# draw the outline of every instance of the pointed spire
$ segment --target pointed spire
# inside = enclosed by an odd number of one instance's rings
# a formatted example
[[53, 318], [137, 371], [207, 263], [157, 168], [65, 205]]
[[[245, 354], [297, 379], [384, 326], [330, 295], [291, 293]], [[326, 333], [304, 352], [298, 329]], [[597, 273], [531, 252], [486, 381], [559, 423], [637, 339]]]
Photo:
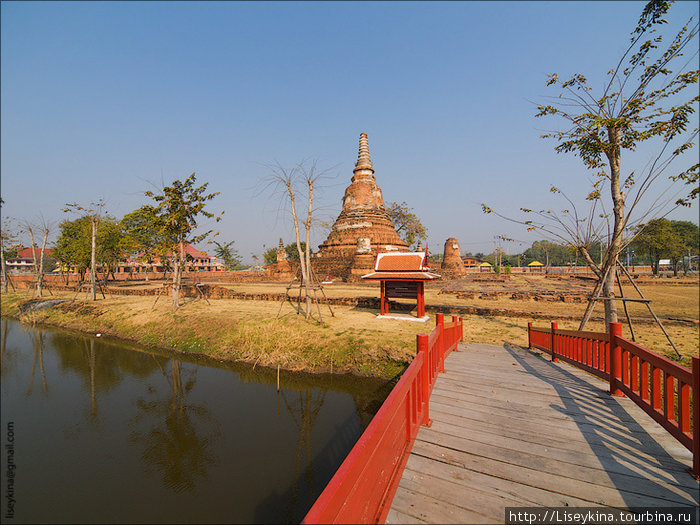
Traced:
[[374, 170], [371, 161], [369, 151], [368, 143], [367, 134], [363, 132], [360, 136], [360, 142], [358, 158], [355, 169], [352, 171], [356, 172], [359, 170], [371, 170], [374, 174]]

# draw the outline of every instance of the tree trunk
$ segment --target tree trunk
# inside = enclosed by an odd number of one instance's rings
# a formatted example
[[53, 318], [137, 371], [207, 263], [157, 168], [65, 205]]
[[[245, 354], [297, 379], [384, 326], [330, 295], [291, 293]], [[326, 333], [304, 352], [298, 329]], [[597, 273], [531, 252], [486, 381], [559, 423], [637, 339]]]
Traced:
[[47, 226], [44, 231], [42, 246], [40, 255], [39, 270], [37, 281], [37, 285], [38, 295], [41, 297], [43, 287], [44, 265], [44, 255], [46, 247], [49, 230]]
[[175, 262], [175, 266], [173, 274], [173, 284], [172, 293], [173, 303], [172, 308], [174, 312], [177, 309], [179, 304], [179, 294], [181, 286], [181, 280], [185, 256], [184, 242], [181, 235], [178, 244], [179, 253], [174, 258]]
[[[309, 278], [309, 274], [306, 262], [305, 254], [302, 252], [300, 244], [300, 233], [297, 214], [296, 215], [295, 200], [295, 194], [290, 182], [286, 186], [290, 197], [291, 209], [295, 231], [297, 249], [302, 275], [302, 279], [304, 287], [308, 286]], [[306, 301], [306, 308], [305, 315], [307, 319], [311, 310], [309, 300]], [[305, 288], [307, 298], [308, 300], [308, 288]]]
[[620, 179], [620, 170], [621, 154], [620, 150], [621, 130], [615, 127], [608, 127], [609, 148], [606, 152], [610, 166], [610, 186], [613, 203], [613, 212], [614, 222], [612, 236], [610, 240], [605, 259], [605, 265], [602, 271], [610, 267], [603, 289], [603, 294], [605, 298], [605, 320], [607, 329], [610, 323], [618, 321], [616, 301], [610, 299], [614, 296], [614, 288], [617, 263], [622, 244], [622, 239], [625, 222], [624, 217], [624, 194], [621, 190]]
[[93, 216], [91, 219], [92, 228], [91, 237], [91, 267], [90, 271], [91, 283], [90, 287], [91, 299], [92, 301], [96, 301], [96, 244], [97, 222], [97, 216]]
[[4, 245], [1, 234], [0, 236], [0, 263], [2, 275], [2, 282], [3, 290], [6, 294], [8, 291], [8, 281], [7, 272], [4, 255]]
[[307, 271], [309, 279], [306, 285], [306, 318], [308, 319], [311, 314], [311, 299], [308, 286], [309, 285], [312, 272], [310, 256], [310, 231], [312, 219], [313, 193], [313, 180], [309, 177], [307, 181], [309, 189], [308, 204], [308, 209], [307, 220], [304, 224], [305, 228], [306, 240], [305, 252], [304, 256], [306, 260]]
[[37, 293], [40, 298], [42, 296], [42, 292], [41, 288], [39, 284], [39, 269], [37, 263], [37, 258], [36, 245], [34, 239], [33, 230], [31, 227], [27, 227], [30, 237], [30, 241], [32, 246], [33, 260], [33, 265], [36, 279]]

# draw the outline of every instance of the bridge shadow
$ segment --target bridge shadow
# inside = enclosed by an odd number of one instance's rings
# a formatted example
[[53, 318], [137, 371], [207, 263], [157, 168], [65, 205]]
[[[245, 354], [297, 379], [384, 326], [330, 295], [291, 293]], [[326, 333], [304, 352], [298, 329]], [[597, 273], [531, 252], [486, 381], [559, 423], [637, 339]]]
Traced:
[[256, 507], [254, 523], [300, 523], [324, 489], [355, 444], [362, 433], [362, 427], [357, 418], [350, 416], [341, 424], [337, 426], [333, 435], [319, 452], [304, 465], [302, 470], [286, 491], [280, 492], [274, 490]]
[[[609, 395], [607, 383], [592, 375], [594, 383], [590, 383], [566, 369], [572, 365], [562, 363], [556, 364], [534, 351], [506, 342], [503, 347], [527, 373], [550, 385], [558, 395], [561, 405], [550, 404], [551, 408], [564, 415], [574, 422], [628, 507], [639, 507], [641, 499], [648, 497], [648, 506], [697, 506], [699, 501], [698, 484], [686, 470], [687, 466], [673, 456], [623, 407], [623, 403], [635, 404], [631, 400], [622, 400]], [[653, 420], [649, 419], [649, 425], [658, 425]], [[631, 409], [642, 411], [635, 405]], [[685, 450], [679, 442], [678, 448]]]

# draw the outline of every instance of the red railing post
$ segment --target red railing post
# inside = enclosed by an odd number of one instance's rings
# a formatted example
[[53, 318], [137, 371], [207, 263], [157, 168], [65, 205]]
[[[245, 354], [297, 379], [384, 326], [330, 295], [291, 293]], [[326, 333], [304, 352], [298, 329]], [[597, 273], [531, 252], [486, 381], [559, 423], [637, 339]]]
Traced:
[[418, 354], [423, 354], [423, 359], [420, 388], [422, 389], [422, 398], [424, 406], [422, 408], [423, 412], [420, 424], [430, 427], [432, 422], [429, 418], [430, 375], [429, 344], [429, 336], [425, 334], [417, 334], [417, 348]]
[[700, 358], [696, 356], [692, 356], [692, 375], [693, 383], [692, 387], [693, 393], [693, 440], [692, 444], [693, 450], [693, 464], [692, 473], [695, 478], [700, 480]]
[[444, 314], [440, 313], [436, 313], [436, 327], [439, 327], [438, 342], [438, 354], [437, 356], [438, 360], [439, 372], [445, 372], [444, 365], [445, 343], [444, 318]]
[[528, 348], [532, 348], [531, 339], [531, 330], [533, 326], [533, 324], [532, 322], [528, 322], [528, 327], [527, 331], [528, 339]]
[[453, 334], [453, 338], [454, 340], [452, 341], [455, 345], [454, 351], [458, 351], [458, 344], [461, 339], [460, 335], [461, 329], [459, 322], [460, 324], [460, 319], [456, 316], [452, 316], [452, 322], [455, 326]]
[[621, 336], [621, 323], [610, 322], [609, 326], [610, 348], [609, 354], [610, 358], [609, 374], [610, 390], [610, 394], [614, 396], [622, 396], [624, 395], [617, 384], [621, 377], [622, 368], [621, 349], [616, 338]]
[[559, 362], [559, 359], [556, 358], [555, 353], [555, 332], [558, 327], [558, 323], [554, 322], [551, 322], [551, 361], [554, 362]]

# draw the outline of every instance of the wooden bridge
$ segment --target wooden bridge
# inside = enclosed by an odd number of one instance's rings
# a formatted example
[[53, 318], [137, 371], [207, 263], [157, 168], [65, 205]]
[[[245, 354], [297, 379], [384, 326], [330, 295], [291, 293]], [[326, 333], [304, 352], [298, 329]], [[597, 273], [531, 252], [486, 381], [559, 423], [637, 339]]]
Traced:
[[606, 382], [566, 364], [552, 362], [541, 354], [513, 345], [498, 346], [469, 344], [450, 354], [432, 392], [429, 409], [432, 425], [419, 430], [387, 518], [386, 523], [504, 523], [505, 507], [657, 507], [698, 505], [698, 484], [686, 470], [692, 463], [692, 454], [629, 399], [609, 395]]
[[621, 337], [618, 323], [611, 324], [609, 333], [577, 332], [528, 326], [529, 349], [513, 345], [462, 345], [462, 320], [454, 317], [447, 325], [439, 313], [434, 332], [417, 337], [418, 354], [306, 517], [303, 523], [505, 523], [507, 507], [571, 507], [628, 509], [642, 507], [695, 507], [697, 516], [699, 502], [697, 476], [700, 469], [700, 358], [694, 356], [692, 372]]

